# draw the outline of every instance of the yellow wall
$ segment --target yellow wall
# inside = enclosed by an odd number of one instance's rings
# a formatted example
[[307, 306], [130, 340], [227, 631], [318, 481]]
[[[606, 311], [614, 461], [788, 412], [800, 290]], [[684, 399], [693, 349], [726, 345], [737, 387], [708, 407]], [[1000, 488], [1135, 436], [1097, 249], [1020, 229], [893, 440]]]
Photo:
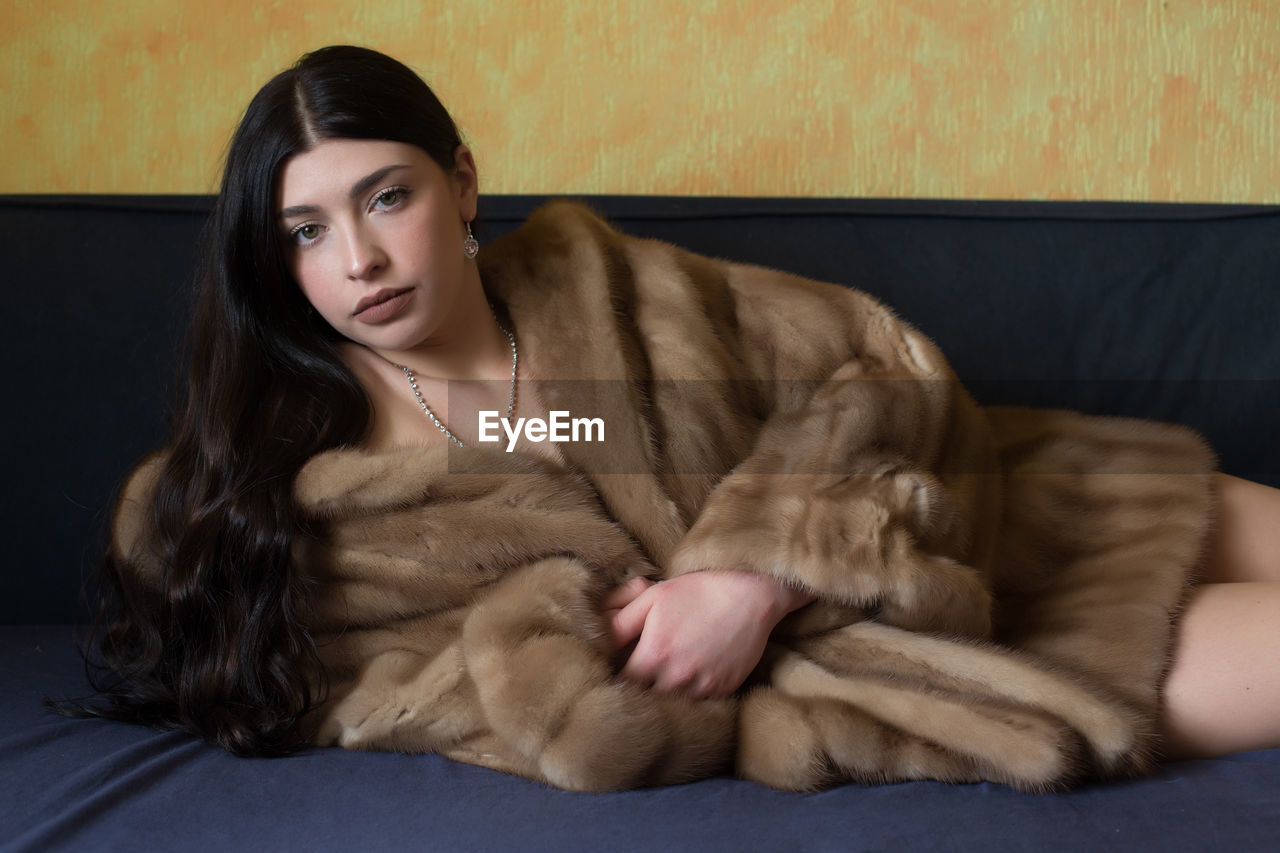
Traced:
[[215, 191], [219, 158], [239, 112], [258, 85], [306, 49], [343, 40], [377, 47], [406, 61], [426, 76], [454, 113], [478, 156], [484, 190], [505, 192], [1119, 199], [1280, 203], [1280, 2], [1273, 0], [711, 0], [489, 0], [341, 2], [337, 0], [5, 0], [0, 17], [5, 48], [0, 61], [0, 192], [197, 193]]

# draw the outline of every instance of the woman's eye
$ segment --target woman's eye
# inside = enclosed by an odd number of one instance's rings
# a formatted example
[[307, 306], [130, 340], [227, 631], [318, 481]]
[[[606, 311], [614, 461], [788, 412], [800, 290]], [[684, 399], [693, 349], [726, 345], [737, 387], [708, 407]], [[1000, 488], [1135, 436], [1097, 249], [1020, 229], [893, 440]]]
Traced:
[[313, 242], [321, 235], [321, 229], [319, 225], [315, 223], [304, 223], [294, 228], [290, 233], [290, 238], [296, 243], [303, 245]]
[[375, 196], [371, 205], [371, 209], [380, 209], [384, 210], [394, 208], [400, 205], [408, 195], [408, 191], [402, 187], [394, 187], [383, 190]]

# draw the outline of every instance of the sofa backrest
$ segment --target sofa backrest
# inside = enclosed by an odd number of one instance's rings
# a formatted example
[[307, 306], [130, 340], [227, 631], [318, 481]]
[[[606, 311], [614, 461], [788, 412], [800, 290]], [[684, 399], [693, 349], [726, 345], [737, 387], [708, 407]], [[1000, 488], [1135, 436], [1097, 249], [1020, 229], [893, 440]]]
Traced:
[[[1145, 204], [595, 197], [586, 200], [624, 230], [677, 243], [697, 252], [770, 266], [863, 289], [881, 298], [939, 343], [982, 402], [1042, 405], [1171, 420], [1199, 428], [1214, 442], [1226, 471], [1276, 484], [1280, 477], [1280, 337], [1280, 208]], [[7, 460], [2, 509], [8, 536], [6, 595], [0, 596], [0, 623], [71, 622], [82, 578], [92, 570], [110, 497], [133, 462], [163, 441], [199, 232], [212, 203], [208, 197], [10, 197], [0, 197], [0, 226], [11, 328], [2, 343], [10, 395], [3, 427]], [[541, 198], [492, 197], [482, 200], [482, 242], [517, 226]]]

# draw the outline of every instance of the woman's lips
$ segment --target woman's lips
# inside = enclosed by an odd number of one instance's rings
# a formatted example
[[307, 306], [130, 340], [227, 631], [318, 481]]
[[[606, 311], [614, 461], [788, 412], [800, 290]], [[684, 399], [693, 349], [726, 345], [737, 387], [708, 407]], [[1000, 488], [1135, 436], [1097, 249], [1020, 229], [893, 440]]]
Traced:
[[398, 289], [385, 289], [366, 297], [359, 301], [352, 316], [364, 322], [371, 323], [377, 323], [389, 319], [399, 313], [409, 302], [413, 288]]

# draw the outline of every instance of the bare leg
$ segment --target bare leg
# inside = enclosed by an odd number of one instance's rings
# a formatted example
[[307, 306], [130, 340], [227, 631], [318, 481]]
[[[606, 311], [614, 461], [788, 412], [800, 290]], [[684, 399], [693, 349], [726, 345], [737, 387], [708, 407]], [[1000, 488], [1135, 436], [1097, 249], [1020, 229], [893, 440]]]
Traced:
[[1174, 665], [1166, 685], [1165, 729], [1170, 757], [1201, 757], [1280, 745], [1280, 633], [1275, 626], [1280, 614], [1280, 582], [1244, 582], [1224, 584], [1207, 584], [1196, 590], [1183, 618], [1175, 651]]
[[1207, 583], [1222, 583], [1260, 581], [1280, 581], [1280, 490], [1254, 482], [1219, 474], [1216, 479], [1218, 502], [1218, 515], [1216, 528], [1203, 581]]
[[1232, 477], [1219, 476], [1219, 518], [1204, 578], [1205, 584], [1194, 590], [1182, 620], [1166, 689], [1165, 726], [1167, 752], [1174, 757], [1210, 756], [1251, 749], [1280, 746], [1280, 633], [1275, 626], [1280, 619], [1280, 490]]

